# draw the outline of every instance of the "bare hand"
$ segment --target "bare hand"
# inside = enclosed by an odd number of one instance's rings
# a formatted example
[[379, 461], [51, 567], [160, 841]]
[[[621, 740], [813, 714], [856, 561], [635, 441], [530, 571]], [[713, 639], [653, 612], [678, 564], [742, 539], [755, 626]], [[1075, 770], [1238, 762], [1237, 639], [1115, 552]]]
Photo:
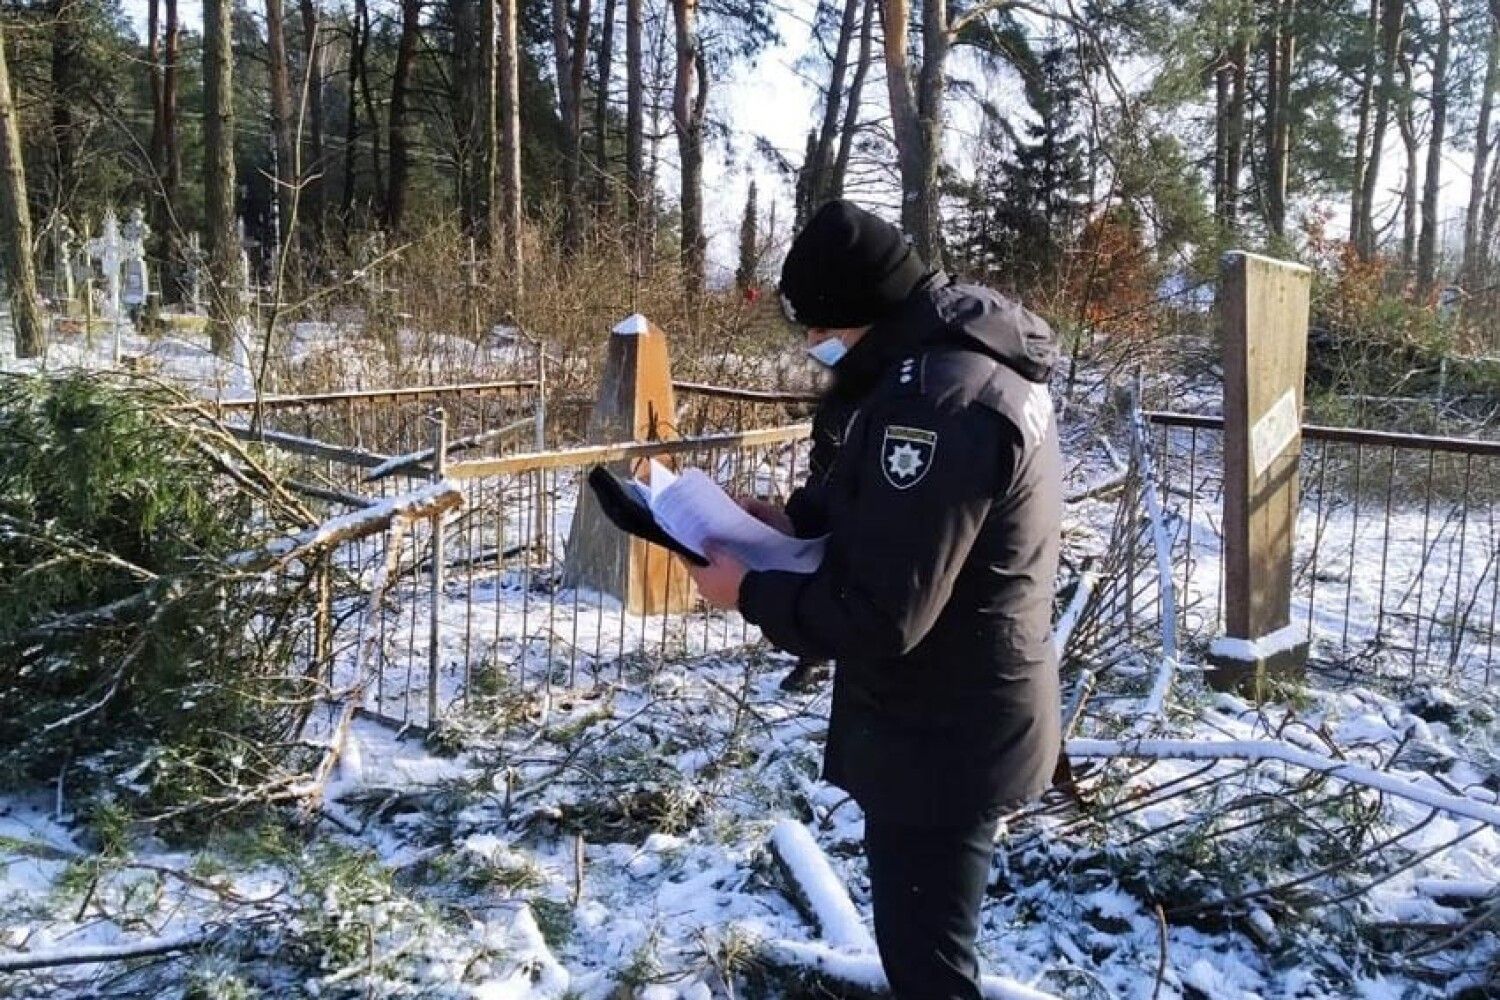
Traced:
[[710, 565], [700, 566], [691, 563], [687, 564], [688, 571], [694, 580], [702, 597], [711, 607], [730, 610], [737, 608], [740, 589], [747, 570], [738, 560], [724, 552], [709, 550], [706, 554]]
[[782, 506], [771, 502], [752, 497], [740, 498], [739, 503], [745, 511], [769, 526], [787, 535], [795, 535], [795, 527]]

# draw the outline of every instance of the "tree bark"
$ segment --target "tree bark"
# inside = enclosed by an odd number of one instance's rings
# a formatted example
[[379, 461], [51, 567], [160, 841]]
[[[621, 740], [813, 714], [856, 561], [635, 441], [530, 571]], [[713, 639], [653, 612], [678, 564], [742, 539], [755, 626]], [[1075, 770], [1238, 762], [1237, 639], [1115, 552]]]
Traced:
[[401, 0], [401, 26], [392, 78], [389, 118], [389, 187], [387, 192], [385, 218], [386, 226], [393, 231], [400, 230], [404, 220], [414, 146], [408, 112], [412, 76], [420, 34], [421, 0]]
[[148, 0], [147, 52], [148, 80], [152, 110], [152, 126], [149, 147], [151, 165], [159, 184], [163, 166], [162, 93], [163, 85], [161, 60], [160, 24], [161, 0]]
[[321, 243], [323, 237], [325, 152], [324, 148], [325, 118], [321, 26], [316, 0], [299, 0], [303, 34], [305, 69], [307, 76], [307, 121], [304, 132], [308, 142], [308, 155], [304, 157], [305, 173], [302, 216], [308, 219], [315, 243]]
[[627, 213], [632, 251], [636, 270], [640, 270], [643, 244], [642, 223], [646, 195], [645, 182], [644, 105], [643, 0], [626, 0], [626, 73], [627, 81], [626, 160]]
[[233, 94], [232, 0], [205, 0], [203, 7], [204, 27], [204, 181], [205, 215], [210, 286], [209, 323], [213, 351], [225, 357], [232, 347], [233, 324], [240, 312], [240, 292], [236, 278], [239, 251], [235, 221], [235, 178]]
[[1224, 201], [1224, 215], [1227, 235], [1231, 237], [1238, 231], [1240, 184], [1243, 171], [1244, 139], [1246, 131], [1247, 79], [1249, 52], [1249, 39], [1243, 25], [1236, 25], [1236, 36], [1231, 46], [1230, 89], [1226, 144], [1226, 167]]
[[1451, 0], [1437, 0], [1438, 34], [1431, 79], [1431, 116], [1430, 135], [1421, 213], [1421, 231], [1418, 245], [1417, 266], [1418, 292], [1424, 295], [1431, 292], [1436, 283], [1439, 228], [1439, 196], [1443, 150], [1446, 131], [1448, 99], [1448, 77], [1453, 25]]
[[158, 214], [153, 228], [163, 241], [162, 282], [163, 295], [178, 292], [181, 229], [177, 209], [181, 177], [181, 154], [177, 123], [178, 115], [180, 25], [177, 0], [165, 0], [165, 15], [163, 29], [163, 51], [161, 117], [162, 164], [159, 168], [162, 190], [157, 205]]
[[872, 62], [873, 48], [873, 28], [876, 17], [876, 0], [865, 0], [858, 60], [847, 98], [844, 119], [839, 138], [839, 146], [830, 174], [828, 186], [828, 196], [830, 200], [843, 198], [845, 182], [855, 136], [858, 130], [863, 88]]
[[54, 192], [58, 209], [66, 209], [77, 181], [79, 143], [79, 123], [76, 112], [84, 103], [81, 84], [84, 49], [83, 19], [86, 15], [85, 0], [55, 0], [52, 9], [51, 115], [54, 150]]
[[942, 132], [942, 87], [948, 46], [946, 0], [927, 0], [923, 4], [923, 60], [914, 86], [908, 51], [909, 0], [884, 0], [885, 54], [888, 86], [902, 185], [902, 224], [918, 251], [931, 266], [941, 266], [942, 257], [937, 212], [938, 205], [937, 176], [940, 161]]
[[455, 193], [464, 231], [469, 235], [478, 235], [482, 227], [482, 211], [478, 180], [482, 136], [478, 112], [482, 79], [479, 71], [477, 47], [483, 43], [473, 0], [449, 0], [449, 15], [453, 44], [451, 67], [454, 129], [454, 171]]
[[24, 167], [15, 103], [11, 93], [3, 30], [0, 26], [0, 249], [9, 286], [15, 355], [22, 358], [40, 356], [45, 346], [44, 325], [37, 288], [32, 248], [32, 234]]
[[1480, 240], [1480, 215], [1484, 196], [1491, 141], [1490, 135], [1497, 78], [1500, 74], [1500, 0], [1491, 0], [1488, 21], [1486, 70], [1482, 86], [1475, 140], [1474, 164], [1470, 179], [1470, 192], [1466, 207], [1461, 281], [1471, 286], [1477, 286], [1487, 253]]
[[1402, 204], [1403, 230], [1401, 249], [1401, 267], [1409, 274], [1414, 267], [1417, 237], [1419, 158], [1419, 145], [1416, 129], [1413, 94], [1413, 71], [1409, 60], [1404, 52], [1399, 55], [1399, 69], [1402, 75], [1403, 89], [1399, 104], [1398, 123], [1407, 158], [1407, 165]]
[[587, 38], [591, 15], [591, 0], [580, 0], [576, 14], [570, 17], [568, 0], [552, 0], [552, 25], [556, 80], [563, 135], [563, 175], [562, 179], [563, 243], [567, 250], [576, 250], [582, 241], [583, 217], [580, 188], [582, 141], [582, 93], [587, 53]]
[[594, 198], [595, 212], [601, 218], [608, 213], [610, 204], [609, 156], [607, 142], [607, 130], [614, 41], [614, 28], [617, 0], [603, 0], [604, 6], [602, 29], [597, 52], [598, 78], [594, 127], [595, 157], [593, 168], [595, 172]]
[[501, 259], [505, 265], [514, 309], [519, 309], [524, 283], [524, 271], [521, 245], [522, 211], [522, 184], [520, 162], [518, 14], [518, 0], [499, 0], [498, 69], [499, 74], [500, 226], [502, 241]]
[[474, 103], [475, 129], [477, 144], [474, 157], [474, 176], [471, 182], [476, 213], [473, 221], [481, 244], [487, 248], [495, 248], [497, 229], [496, 215], [498, 208], [496, 182], [498, 163], [498, 121], [496, 105], [496, 88], [498, 84], [496, 39], [497, 27], [497, 13], [496, 0], [479, 0], [478, 21], [478, 61]]
[[1364, 222], [1363, 194], [1373, 98], [1378, 68], [1378, 45], [1380, 18], [1380, 0], [1370, 0], [1365, 39], [1367, 51], [1358, 104], [1358, 123], [1354, 145], [1354, 156], [1349, 227], [1349, 243], [1357, 248], [1362, 242], [1361, 228]]
[[706, 247], [702, 218], [703, 131], [709, 87], [706, 62], [698, 29], [698, 0], [672, 0], [676, 41], [676, 66], [673, 111], [673, 120], [679, 146], [682, 180], [681, 203], [681, 259], [686, 290], [690, 297], [697, 297], [703, 291]]
[[296, 259], [293, 248], [295, 238], [293, 212], [296, 185], [300, 179], [296, 151], [289, 72], [285, 38], [285, 18], [282, 0], [266, 0], [266, 10], [270, 77], [272, 129], [277, 161], [274, 181], [283, 252]]
[[1268, 81], [1265, 128], [1267, 132], [1267, 221], [1272, 234], [1279, 237], [1285, 236], [1289, 158], [1290, 128], [1290, 85], [1295, 63], [1295, 34], [1291, 22], [1295, 9], [1295, 0], [1274, 0], [1271, 16], [1272, 20], [1267, 40]]
[[[844, 84], [848, 71], [849, 56], [861, 0], [846, 0], [839, 27], [822, 116], [808, 169], [808, 183], [804, 216], [810, 216], [828, 197], [832, 168], [833, 144], [839, 125], [844, 98]], [[799, 218], [798, 225], [806, 219]]]
[[1376, 236], [1373, 223], [1373, 208], [1378, 187], [1381, 160], [1395, 93], [1395, 80], [1404, 22], [1406, 0], [1383, 0], [1380, 30], [1380, 79], [1375, 98], [1375, 117], [1363, 179], [1363, 189], [1359, 199], [1361, 214], [1356, 249], [1361, 259], [1367, 260], [1374, 256]]

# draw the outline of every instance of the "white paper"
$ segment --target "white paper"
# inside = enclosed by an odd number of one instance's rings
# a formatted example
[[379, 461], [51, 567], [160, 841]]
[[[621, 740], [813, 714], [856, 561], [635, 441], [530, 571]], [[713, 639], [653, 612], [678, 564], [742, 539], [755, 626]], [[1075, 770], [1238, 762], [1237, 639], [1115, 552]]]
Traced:
[[678, 476], [653, 460], [650, 478], [650, 506], [659, 524], [675, 538], [697, 554], [704, 556], [708, 545], [724, 549], [752, 570], [775, 570], [802, 573], [813, 573], [822, 561], [826, 539], [799, 539], [776, 530], [748, 513], [702, 471], [690, 468]]

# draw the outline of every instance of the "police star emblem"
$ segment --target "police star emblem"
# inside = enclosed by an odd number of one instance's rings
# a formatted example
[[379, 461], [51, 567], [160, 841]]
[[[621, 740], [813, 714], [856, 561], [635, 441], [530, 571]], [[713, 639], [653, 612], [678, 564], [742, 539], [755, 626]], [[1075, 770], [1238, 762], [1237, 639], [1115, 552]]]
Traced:
[[920, 482], [931, 468], [937, 443], [937, 435], [931, 431], [903, 426], [889, 425], [885, 430], [882, 452], [882, 470], [887, 481], [896, 489], [908, 489]]

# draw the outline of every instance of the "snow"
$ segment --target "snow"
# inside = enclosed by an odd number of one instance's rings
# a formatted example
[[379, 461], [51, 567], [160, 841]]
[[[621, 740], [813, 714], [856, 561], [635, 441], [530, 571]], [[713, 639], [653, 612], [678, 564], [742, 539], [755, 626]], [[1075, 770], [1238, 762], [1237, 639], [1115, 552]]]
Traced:
[[1251, 663], [1268, 660], [1280, 654], [1294, 649], [1306, 640], [1307, 632], [1305, 624], [1293, 623], [1258, 639], [1247, 639], [1222, 636], [1215, 639], [1208, 650], [1210, 658]]
[[637, 313], [627, 317], [613, 328], [612, 333], [616, 335], [628, 336], [646, 335], [649, 331], [649, 321], [641, 314]]
[[876, 951], [875, 942], [817, 844], [804, 825], [792, 820], [782, 820], [773, 828], [771, 839], [781, 860], [786, 864], [799, 890], [806, 895], [809, 905], [816, 915], [823, 940], [834, 949], [872, 953]]

